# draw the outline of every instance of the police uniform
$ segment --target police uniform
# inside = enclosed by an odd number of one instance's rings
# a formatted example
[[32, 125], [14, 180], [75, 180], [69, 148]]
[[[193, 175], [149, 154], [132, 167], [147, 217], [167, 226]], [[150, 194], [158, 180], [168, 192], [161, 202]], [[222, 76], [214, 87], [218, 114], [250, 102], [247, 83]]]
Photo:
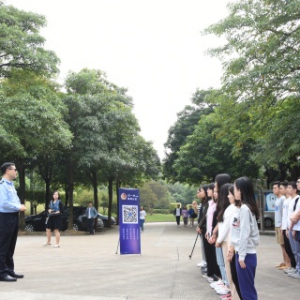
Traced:
[[15, 188], [13, 182], [3, 178], [0, 182], [0, 279], [4, 279], [7, 275], [12, 276], [16, 278], [14, 270], [14, 262], [13, 257], [18, 234], [19, 218], [19, 213], [21, 206], [20, 200], [18, 196]]

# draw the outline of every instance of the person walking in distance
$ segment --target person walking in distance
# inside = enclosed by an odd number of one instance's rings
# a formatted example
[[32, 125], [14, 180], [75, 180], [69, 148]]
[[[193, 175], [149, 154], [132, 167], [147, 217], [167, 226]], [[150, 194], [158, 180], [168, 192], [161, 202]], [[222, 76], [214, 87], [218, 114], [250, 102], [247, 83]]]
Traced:
[[139, 219], [140, 223], [140, 227], [143, 232], [144, 230], [144, 226], [146, 214], [146, 212], [143, 207], [142, 205], [140, 208], [140, 221]]
[[187, 226], [188, 222], [188, 211], [186, 206], [185, 205], [182, 211], [182, 212], [184, 227]]
[[27, 210], [26, 209], [25, 205], [21, 203], [14, 186], [13, 181], [17, 176], [17, 171], [14, 163], [6, 162], [0, 168], [3, 175], [0, 184], [0, 281], [12, 282], [24, 277], [24, 275], [15, 273], [14, 268], [14, 261], [13, 257], [15, 249], [18, 234], [19, 218], [19, 212]]
[[88, 228], [90, 235], [94, 235], [95, 219], [97, 217], [98, 213], [95, 207], [93, 207], [93, 205], [92, 201], [89, 201], [88, 206], [86, 209], [85, 214], [86, 215], [88, 224]]
[[177, 204], [177, 208], [175, 208], [174, 212], [175, 218], [176, 216], [177, 227], [179, 227], [180, 223], [180, 218], [182, 213], [182, 209], [180, 208], [180, 204]]

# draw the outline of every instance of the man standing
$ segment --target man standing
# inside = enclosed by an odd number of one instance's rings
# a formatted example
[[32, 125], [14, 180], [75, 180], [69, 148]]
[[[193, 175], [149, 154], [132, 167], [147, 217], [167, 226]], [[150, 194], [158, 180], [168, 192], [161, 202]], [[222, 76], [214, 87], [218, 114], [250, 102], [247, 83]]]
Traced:
[[176, 216], [177, 228], [180, 224], [180, 218], [182, 213], [182, 209], [180, 208], [180, 204], [177, 204], [177, 208], [175, 208], [174, 212], [175, 218]]
[[88, 221], [88, 229], [90, 233], [90, 235], [92, 235], [94, 234], [95, 218], [97, 217], [98, 213], [95, 207], [93, 207], [93, 204], [91, 200], [88, 204], [88, 206], [85, 213]]
[[296, 279], [300, 279], [300, 243], [298, 243], [294, 238], [296, 237], [292, 234], [294, 230], [298, 230], [292, 222], [291, 217], [295, 210], [296, 210], [299, 199], [300, 198], [298, 194], [296, 182], [293, 181], [288, 183], [287, 193], [291, 196], [292, 200], [291, 199], [289, 203], [288, 214], [288, 224], [286, 233], [289, 239], [290, 245], [295, 258], [296, 264], [296, 269], [291, 271], [287, 273], [289, 277], [295, 278]]
[[15, 281], [19, 278], [23, 278], [24, 275], [14, 273], [14, 262], [13, 257], [18, 234], [19, 218], [19, 211], [25, 211], [26, 209], [25, 205], [21, 204], [20, 200], [14, 187], [13, 181], [17, 176], [17, 171], [14, 163], [6, 162], [0, 168], [3, 175], [0, 184], [0, 281], [4, 281], [8, 282]]
[[286, 197], [281, 194], [280, 186], [280, 182], [278, 181], [273, 183], [273, 193], [276, 197], [275, 204], [275, 229], [277, 244], [279, 244], [281, 248], [283, 260], [284, 261], [277, 266], [276, 267], [280, 268], [284, 268], [287, 264], [286, 257], [287, 256], [285, 251], [283, 235], [282, 234], [282, 228], [281, 230], [282, 224], [282, 213], [283, 205], [285, 198]]

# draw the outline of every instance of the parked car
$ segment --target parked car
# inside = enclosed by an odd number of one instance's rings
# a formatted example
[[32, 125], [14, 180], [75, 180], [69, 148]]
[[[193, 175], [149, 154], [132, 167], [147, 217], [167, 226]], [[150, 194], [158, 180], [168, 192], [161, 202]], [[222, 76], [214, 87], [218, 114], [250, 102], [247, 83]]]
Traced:
[[[99, 218], [103, 221], [105, 227], [109, 226], [108, 225], [108, 216], [100, 214], [99, 212], [98, 214]], [[116, 221], [114, 217], [111, 217], [111, 225], [116, 225]]]
[[[45, 231], [46, 225], [45, 227], [45, 223], [47, 215], [47, 211], [46, 210], [36, 215], [32, 215], [25, 218], [25, 228], [24, 226], [25, 231], [29, 232], [38, 231]], [[87, 222], [85, 214], [85, 210], [86, 208], [82, 206], [74, 206], [73, 209], [73, 229], [77, 231], [80, 230], [87, 230]], [[69, 216], [69, 207], [65, 207], [64, 210], [62, 217], [62, 229], [63, 231], [67, 229], [68, 228]], [[100, 217], [98, 217], [97, 220], [97, 229], [101, 229], [105, 227]]]
[[[269, 229], [273, 227], [275, 222], [275, 215], [273, 211], [265, 211], [264, 214], [264, 225], [265, 229]], [[260, 220], [258, 220], [258, 224], [260, 224]]]

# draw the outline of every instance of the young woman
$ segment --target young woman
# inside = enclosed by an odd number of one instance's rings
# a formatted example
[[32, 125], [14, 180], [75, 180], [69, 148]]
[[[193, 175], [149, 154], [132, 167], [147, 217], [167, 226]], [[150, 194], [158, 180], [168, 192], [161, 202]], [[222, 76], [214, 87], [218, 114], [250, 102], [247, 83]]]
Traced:
[[187, 226], [188, 222], [188, 211], [186, 206], [184, 206], [183, 210], [182, 208], [182, 213], [184, 225], [184, 227]]
[[220, 198], [219, 202], [220, 210], [218, 216], [218, 237], [216, 243], [216, 247], [221, 247], [223, 255], [227, 277], [231, 293], [231, 300], [237, 300], [242, 299], [238, 285], [238, 281], [235, 264], [235, 260], [232, 260], [234, 265], [231, 265], [227, 258], [228, 246], [230, 242], [230, 227], [233, 215], [237, 209], [235, 205], [234, 192], [234, 184], [226, 184], [221, 187], [220, 192]]
[[[226, 295], [230, 296], [229, 294], [230, 292], [228, 280], [223, 256], [223, 252], [221, 247], [215, 243], [216, 241], [217, 234], [220, 223], [218, 223], [218, 217], [220, 212], [222, 208], [221, 204], [225, 201], [224, 200], [223, 198], [227, 198], [227, 196], [228, 184], [224, 184], [221, 188], [219, 192], [218, 193], [216, 188], [215, 186], [214, 193], [214, 199], [216, 199], [217, 203], [217, 207], [215, 213], [214, 211], [213, 224], [213, 229], [214, 227], [213, 234], [209, 241], [210, 243], [215, 245], [216, 257], [217, 263], [220, 270], [222, 280], [219, 280], [215, 282], [211, 283], [210, 287], [214, 288], [217, 293], [222, 295]], [[224, 187], [225, 185], [226, 190], [225, 194], [224, 192]]]
[[235, 199], [241, 203], [240, 209], [233, 215], [233, 222], [231, 228], [231, 246], [228, 252], [228, 256], [231, 257], [234, 255], [233, 250], [237, 253], [235, 254], [236, 264], [236, 268], [239, 281], [239, 286], [243, 300], [257, 300], [258, 298], [254, 282], [255, 278], [255, 273], [257, 264], [256, 247], [259, 243], [259, 233], [257, 224], [257, 220], [259, 217], [259, 212], [255, 197], [253, 185], [251, 181], [248, 177], [241, 177], [236, 180], [234, 184], [234, 193]]
[[207, 261], [207, 278], [208, 282], [210, 282], [217, 281], [221, 276], [220, 270], [217, 264], [216, 257], [216, 255], [214, 243], [209, 243], [210, 237], [212, 236], [213, 226], [213, 219], [214, 213], [216, 209], [216, 199], [214, 199], [213, 195], [214, 187], [215, 187], [214, 183], [211, 183], [208, 188], [207, 193], [208, 191], [208, 196], [212, 198], [209, 202], [208, 211], [207, 209], [206, 218], [206, 232], [205, 237], [207, 241], [207, 246], [205, 249], [205, 253]]
[[47, 246], [51, 245], [51, 232], [53, 229], [55, 234], [56, 244], [52, 247], [56, 248], [60, 248], [60, 233], [62, 220], [61, 215], [63, 211], [63, 205], [60, 199], [59, 200], [59, 195], [58, 191], [54, 191], [53, 194], [53, 200], [50, 202], [48, 211], [48, 215], [46, 223], [46, 230], [47, 242], [43, 246]]
[[202, 208], [198, 216], [198, 224], [196, 230], [200, 235], [201, 236], [202, 260], [203, 261], [196, 265], [203, 268], [207, 267], [206, 253], [205, 255], [206, 252], [205, 247], [206, 249], [208, 243], [206, 239], [205, 240], [206, 228], [206, 213], [207, 213], [209, 197], [208, 198], [207, 190], [209, 185], [207, 184], [199, 188], [200, 192], [199, 193], [199, 197], [201, 197], [202, 201]]

